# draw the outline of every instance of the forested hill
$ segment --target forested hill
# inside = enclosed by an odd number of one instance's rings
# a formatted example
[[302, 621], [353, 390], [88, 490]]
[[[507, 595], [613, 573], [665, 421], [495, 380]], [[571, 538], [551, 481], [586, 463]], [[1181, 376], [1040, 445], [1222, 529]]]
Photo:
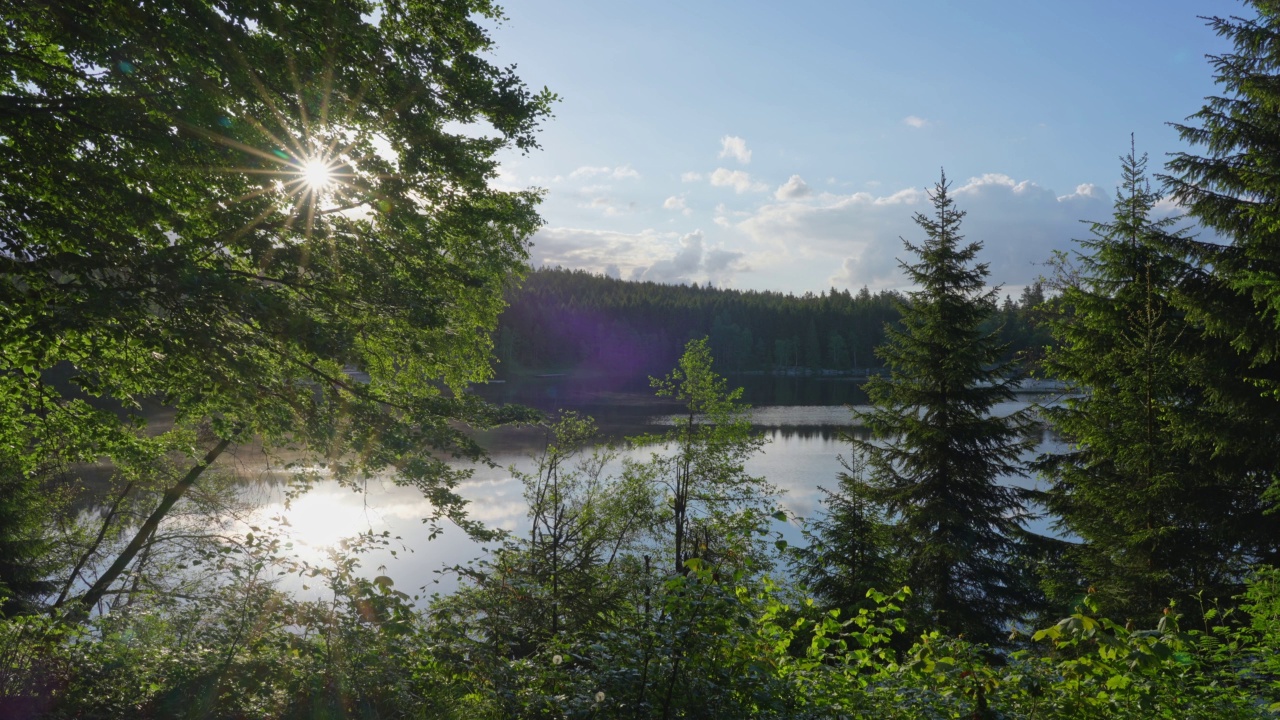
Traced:
[[[578, 371], [618, 374], [663, 374], [672, 367], [689, 339], [708, 336], [719, 371], [860, 372], [882, 366], [873, 349], [883, 344], [885, 324], [897, 322], [899, 293], [837, 290], [799, 296], [774, 292], [744, 291], [706, 286], [623, 281], [582, 271], [558, 269], [534, 269], [520, 286], [507, 291], [508, 304], [494, 337], [499, 375], [527, 372]], [[1038, 286], [1033, 286], [1016, 302], [1008, 298], [990, 322], [1011, 345], [1010, 350], [1033, 358], [1049, 340], [1037, 325], [1032, 307], [1044, 300]]]

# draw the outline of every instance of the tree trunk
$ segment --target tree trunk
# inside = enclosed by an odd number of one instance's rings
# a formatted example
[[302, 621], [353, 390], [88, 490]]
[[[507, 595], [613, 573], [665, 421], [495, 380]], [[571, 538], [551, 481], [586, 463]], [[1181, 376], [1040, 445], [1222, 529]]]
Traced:
[[78, 601], [85, 613], [102, 598], [112, 583], [116, 580], [144, 546], [147, 540], [174, 505], [180, 500], [201, 475], [220, 455], [231, 443], [231, 439], [223, 439], [175, 485], [166, 491], [160, 503], [139, 529], [129, 544], [121, 553], [115, 561]]

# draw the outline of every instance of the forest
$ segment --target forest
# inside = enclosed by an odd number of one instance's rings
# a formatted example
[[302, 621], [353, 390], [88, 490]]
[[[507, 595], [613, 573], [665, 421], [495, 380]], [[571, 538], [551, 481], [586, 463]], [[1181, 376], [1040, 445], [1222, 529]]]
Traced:
[[[944, 172], [900, 251], [904, 292], [785, 294], [626, 282], [576, 271], [528, 267], [541, 193], [496, 188], [500, 152], [532, 152], [558, 98], [486, 59], [501, 10], [482, 0], [367, 3], [347, 0], [144, 3], [104, 0], [90, 14], [39, 1], [0, 7], [0, 641], [0, 716], [18, 718], [1262, 718], [1280, 715], [1280, 250], [1280, 53], [1280, 2], [1246, 2], [1249, 17], [1207, 20], [1233, 49], [1210, 60], [1221, 91], [1177, 128], [1188, 147], [1154, 173], [1131, 139], [1110, 218], [1086, 218], [1088, 234], [1015, 300], [1003, 294]], [[297, 553], [284, 527], [253, 524], [230, 463], [246, 447], [279, 463], [285, 499], [300, 502], [323, 478], [359, 494], [374, 480], [414, 491], [429, 503], [428, 528], [460, 528], [489, 552], [454, 569], [459, 589], [445, 595], [411, 591], [421, 580], [363, 562], [396, 539], [371, 530], [317, 559]], [[765, 442], [732, 380], [738, 372], [865, 374], [869, 402], [816, 517], [789, 515], [774, 482], [746, 470]], [[493, 379], [497, 373], [623, 372], [649, 375], [653, 395], [679, 409], [668, 426], [617, 444], [600, 443], [591, 417], [486, 404], [468, 388]], [[511, 425], [539, 428], [546, 440], [520, 481], [530, 529], [516, 535], [473, 518], [459, 489], [488, 458], [476, 432]], [[1070, 389], [1062, 403], [997, 413], [1027, 372]], [[1043, 427], [1066, 439], [1060, 451], [1031, 453]], [[805, 543], [784, 540], [777, 524], [801, 524]], [[1030, 530], [1034, 518], [1049, 517], [1054, 535]]]
[[[499, 375], [572, 370], [579, 373], [660, 374], [674, 365], [688, 340], [707, 336], [720, 372], [823, 373], [864, 374], [884, 368], [874, 350], [883, 343], [886, 326], [898, 322], [901, 294], [893, 291], [870, 292], [865, 286], [856, 294], [836, 289], [798, 297], [776, 293], [627, 281], [561, 268], [536, 268], [507, 294], [507, 303], [494, 334], [494, 352]], [[1042, 283], [1026, 285], [1016, 300], [1006, 294], [998, 310], [983, 323], [983, 331], [996, 332], [1007, 347], [1006, 358], [1020, 357], [1026, 370], [1033, 368], [1052, 338], [1041, 325], [1038, 307], [1045, 302]]]

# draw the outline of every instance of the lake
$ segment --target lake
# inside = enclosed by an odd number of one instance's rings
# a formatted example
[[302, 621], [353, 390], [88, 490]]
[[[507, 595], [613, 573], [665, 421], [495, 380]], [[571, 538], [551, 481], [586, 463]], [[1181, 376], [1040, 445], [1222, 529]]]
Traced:
[[[356, 533], [386, 531], [399, 538], [389, 546], [362, 556], [362, 571], [369, 576], [388, 574], [407, 592], [449, 592], [456, 586], [455, 577], [440, 570], [481, 556], [484, 549], [451, 524], [437, 538], [428, 540], [429, 528], [421, 521], [432, 509], [417, 491], [375, 478], [361, 494], [323, 480], [285, 509], [280, 486], [265, 482], [246, 487], [246, 496], [260, 507], [255, 523], [287, 520], [285, 529], [303, 558], [322, 562], [330, 548]], [[753, 406], [752, 421], [769, 442], [747, 465], [748, 473], [766, 478], [783, 492], [781, 503], [798, 517], [813, 517], [821, 511], [821, 486], [833, 488], [842, 469], [839, 458], [850, 450], [843, 434], [864, 432], [853, 425], [854, 411], [868, 409], [860, 380], [836, 377], [790, 377], [756, 375], [730, 377], [730, 387], [744, 387], [744, 400]], [[519, 403], [550, 412], [570, 409], [595, 418], [604, 438], [615, 439], [661, 430], [678, 407], [653, 396], [646, 379], [554, 376], [529, 378], [477, 387], [474, 392], [495, 403]], [[476, 435], [498, 467], [474, 466], [472, 479], [457, 488], [470, 502], [470, 515], [489, 526], [524, 533], [528, 528], [522, 484], [511, 475], [510, 467], [533, 470], [532, 455], [541, 449], [546, 437], [540, 428], [503, 428]], [[1036, 402], [1054, 402], [1056, 398], [1043, 392], [1026, 394], [995, 409], [997, 415], [1013, 412]], [[802, 541], [798, 525], [779, 523], [776, 528], [791, 543]], [[1039, 450], [1061, 448], [1061, 443], [1046, 432], [1041, 435]], [[620, 457], [648, 457], [648, 449], [624, 451]], [[1008, 482], [1033, 487], [1035, 479], [1008, 478]], [[242, 463], [242, 474], [253, 475], [251, 460]], [[1047, 524], [1039, 522], [1032, 529], [1048, 533]], [[285, 586], [300, 589], [301, 583], [290, 579]]]

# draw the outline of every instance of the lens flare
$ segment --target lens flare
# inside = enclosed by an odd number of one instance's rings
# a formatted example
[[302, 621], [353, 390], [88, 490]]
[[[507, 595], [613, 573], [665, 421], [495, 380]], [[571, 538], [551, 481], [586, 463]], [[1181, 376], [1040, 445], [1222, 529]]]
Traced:
[[318, 193], [323, 192], [334, 180], [332, 170], [328, 162], [320, 159], [313, 159], [303, 162], [300, 168], [300, 175], [311, 191]]
[[264, 83], [254, 82], [258, 97], [245, 97], [244, 108], [228, 109], [212, 127], [179, 119], [173, 121], [178, 128], [238, 152], [245, 160], [201, 169], [246, 178], [239, 195], [215, 201], [226, 208], [241, 202], [253, 202], [261, 209], [231, 234], [237, 239], [265, 226], [275, 233], [299, 232], [311, 239], [313, 232], [326, 233], [333, 222], [345, 216], [356, 216], [378, 199], [374, 188], [379, 180], [388, 178], [386, 166], [370, 148], [369, 134], [353, 121], [361, 96], [350, 97], [334, 91], [331, 72], [306, 81], [293, 77], [295, 93], [280, 95], [267, 90]]

